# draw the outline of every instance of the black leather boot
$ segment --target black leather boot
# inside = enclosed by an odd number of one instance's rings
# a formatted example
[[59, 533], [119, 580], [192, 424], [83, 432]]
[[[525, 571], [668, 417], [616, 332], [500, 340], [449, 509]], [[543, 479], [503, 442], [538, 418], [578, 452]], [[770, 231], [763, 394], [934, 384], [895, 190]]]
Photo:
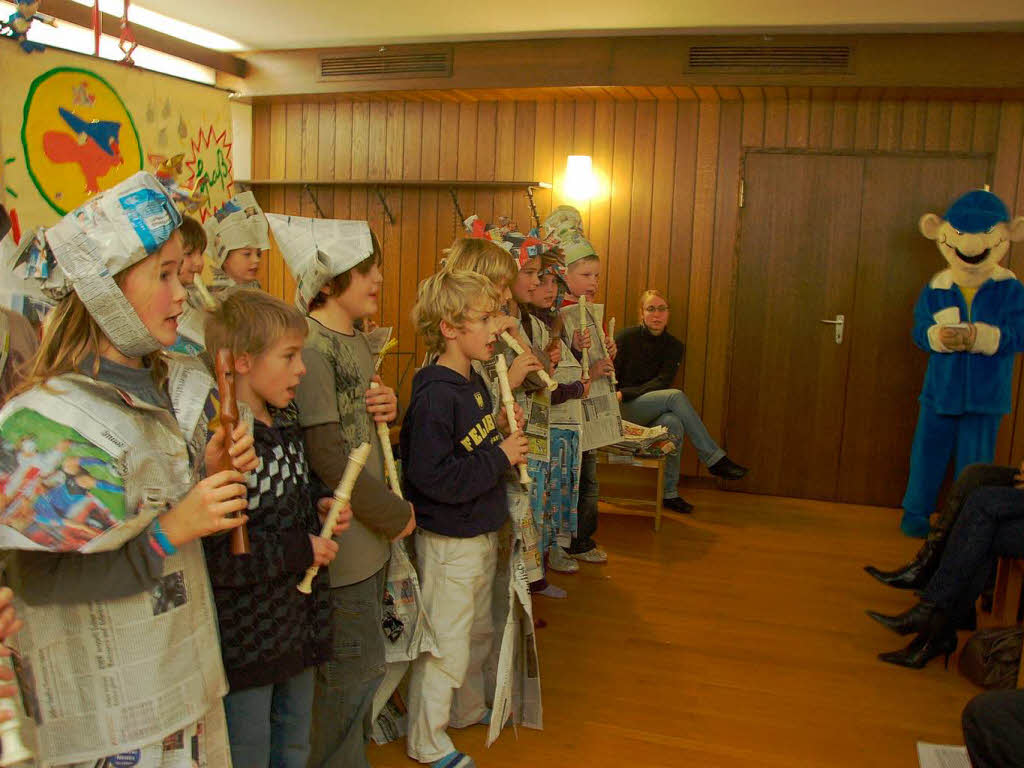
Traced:
[[948, 669], [949, 656], [957, 649], [958, 639], [953, 625], [943, 613], [937, 609], [932, 612], [927, 628], [922, 632], [903, 650], [879, 654], [878, 658], [884, 662], [905, 667], [917, 669], [923, 668], [933, 658], [940, 655], [945, 656], [945, 664]]
[[873, 566], [865, 566], [864, 570], [870, 575], [882, 583], [898, 589], [923, 589], [937, 569], [945, 546], [945, 537], [930, 539], [920, 548], [913, 561], [894, 571], [882, 571]]
[[925, 631], [935, 607], [933, 603], [922, 600], [909, 610], [897, 615], [888, 615], [869, 610], [865, 612], [871, 618], [900, 635], [917, 634]]

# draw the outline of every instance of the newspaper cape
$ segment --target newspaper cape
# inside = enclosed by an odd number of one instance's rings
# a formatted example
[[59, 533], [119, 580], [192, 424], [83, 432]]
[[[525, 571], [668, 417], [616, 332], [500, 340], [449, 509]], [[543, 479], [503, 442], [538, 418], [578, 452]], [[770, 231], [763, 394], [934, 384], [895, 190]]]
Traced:
[[[186, 544], [164, 560], [162, 573], [153, 590], [121, 598], [84, 603], [29, 605], [17, 594], [14, 603], [26, 626], [10, 643], [18, 652], [17, 672], [24, 705], [22, 733], [42, 767], [114, 759], [142, 768], [172, 765], [226, 768], [230, 763], [221, 697], [226, 693], [212, 594], [200, 542]], [[117, 550], [143, 532], [152, 520], [189, 491], [194, 473], [188, 445], [202, 456], [213, 380], [199, 365], [171, 358], [169, 389], [176, 415], [140, 402], [125, 404], [126, 395], [107, 384], [73, 373], [52, 379], [53, 393], [38, 388], [12, 399], [0, 412], [2, 510], [0, 514], [0, 547], [8, 551], [8, 576], [17, 579], [22, 560], [35, 552], [98, 554]]]
[[[622, 440], [622, 429], [619, 405], [610, 378], [591, 379], [589, 396], [582, 401], [581, 434], [581, 450], [588, 451], [603, 447]], [[589, 355], [592, 364], [608, 356], [602, 342], [602, 335], [596, 326], [603, 322], [604, 305], [588, 303], [586, 308], [587, 318], [587, 327], [590, 331], [591, 344]], [[567, 339], [571, 339], [575, 330], [580, 330], [579, 306], [575, 305], [561, 309]]]

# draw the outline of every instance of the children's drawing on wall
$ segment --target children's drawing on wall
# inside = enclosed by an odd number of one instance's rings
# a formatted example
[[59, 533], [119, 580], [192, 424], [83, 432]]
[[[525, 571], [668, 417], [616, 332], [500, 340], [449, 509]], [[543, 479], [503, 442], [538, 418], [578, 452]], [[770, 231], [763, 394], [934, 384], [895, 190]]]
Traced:
[[125, 179], [142, 169], [141, 141], [130, 112], [116, 91], [105, 79], [85, 69], [58, 67], [42, 74], [33, 81], [25, 103], [21, 139], [28, 172], [36, 188], [50, 206], [61, 215], [75, 208], [100, 191]]

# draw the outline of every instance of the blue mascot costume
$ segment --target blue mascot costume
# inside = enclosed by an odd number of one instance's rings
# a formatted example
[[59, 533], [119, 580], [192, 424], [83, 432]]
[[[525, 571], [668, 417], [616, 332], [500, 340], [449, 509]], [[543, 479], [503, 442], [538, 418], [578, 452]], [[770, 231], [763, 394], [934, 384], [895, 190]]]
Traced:
[[910, 472], [903, 504], [902, 531], [909, 536], [924, 538], [950, 461], [954, 458], [956, 474], [973, 462], [993, 462], [997, 432], [1003, 415], [1011, 411], [1011, 387], [1015, 354], [1024, 349], [1024, 288], [1011, 271], [999, 265], [1013, 241], [1024, 239], [1024, 216], [1011, 220], [1006, 204], [988, 190], [972, 190], [955, 201], [942, 218], [929, 212], [919, 220], [921, 234], [934, 241], [950, 267], [936, 274], [922, 292], [914, 311], [913, 341], [929, 355], [911, 456]]

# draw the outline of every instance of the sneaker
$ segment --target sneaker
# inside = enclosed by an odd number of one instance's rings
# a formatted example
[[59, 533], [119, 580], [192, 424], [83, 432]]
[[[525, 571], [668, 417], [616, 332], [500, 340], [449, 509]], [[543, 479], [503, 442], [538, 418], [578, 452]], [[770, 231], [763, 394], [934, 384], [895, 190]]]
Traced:
[[719, 460], [707, 469], [714, 476], [725, 479], [742, 479], [748, 472], [748, 468], [741, 466], [730, 460], [726, 455]]
[[688, 514], [692, 512], [694, 508], [692, 504], [691, 504], [681, 497], [675, 497], [664, 499], [662, 505], [664, 510], [670, 511], [683, 514]]
[[574, 560], [559, 546], [555, 546], [550, 550], [548, 558], [548, 567], [552, 570], [563, 573], [576, 573], [579, 569], [579, 564]]
[[569, 553], [569, 556], [579, 561], [595, 564], [606, 564], [608, 560], [607, 553], [597, 545], [595, 547], [585, 552], [579, 553]]
[[554, 599], [565, 599], [567, 596], [567, 591], [553, 584], [549, 584], [542, 590], [540, 590], [533, 594]]

